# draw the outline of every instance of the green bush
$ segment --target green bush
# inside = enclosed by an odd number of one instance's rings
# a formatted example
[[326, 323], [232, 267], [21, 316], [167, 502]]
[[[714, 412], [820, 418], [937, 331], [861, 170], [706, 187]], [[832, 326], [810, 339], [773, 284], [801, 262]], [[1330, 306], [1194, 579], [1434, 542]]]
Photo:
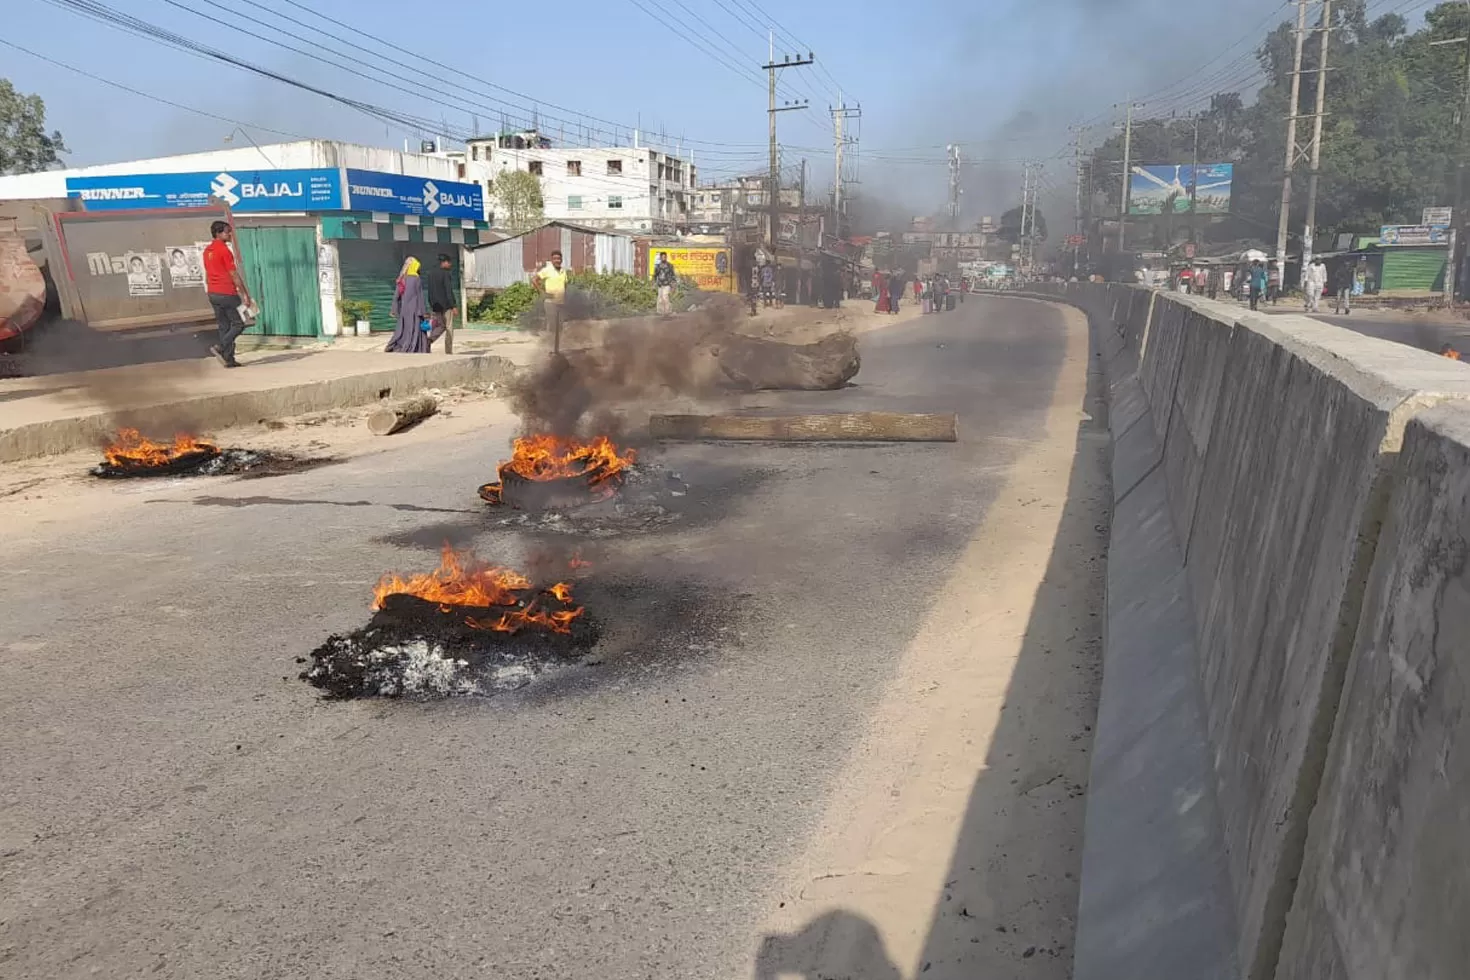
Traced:
[[525, 312], [533, 308], [537, 297], [529, 282], [516, 282], [495, 293], [486, 295], [469, 307], [469, 319], [473, 322], [486, 322], [504, 324], [516, 323]]
[[342, 299], [338, 305], [344, 327], [352, 327], [359, 321], [370, 320], [374, 307], [374, 303], [367, 300], [358, 300]]
[[650, 280], [621, 272], [603, 273], [589, 272], [571, 273], [568, 278], [569, 303], [576, 311], [576, 318], [604, 319], [645, 314], [653, 311], [656, 305], [657, 291]]

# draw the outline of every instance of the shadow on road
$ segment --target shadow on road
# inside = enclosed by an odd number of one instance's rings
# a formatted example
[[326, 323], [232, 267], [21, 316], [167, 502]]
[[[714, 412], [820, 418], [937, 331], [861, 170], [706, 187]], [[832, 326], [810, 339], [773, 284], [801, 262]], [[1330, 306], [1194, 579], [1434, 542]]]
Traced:
[[901, 971], [890, 960], [878, 929], [865, 917], [843, 910], [835, 910], [812, 920], [800, 933], [768, 935], [762, 942], [756, 961], [755, 980], [775, 980], [793, 975], [809, 980], [901, 980]]
[[[940, 895], [936, 899], [913, 980], [997, 980], [1019, 976], [1056, 980], [1071, 977], [1089, 753], [1100, 685], [1109, 501], [1107, 421], [1098, 361], [1091, 357], [1085, 408], [1090, 417], [1079, 425], [1067, 497], [1043, 581], [1036, 594], [1023, 641], [981, 772], [973, 785]], [[897, 980], [903, 973], [890, 959], [879, 927], [863, 916], [840, 908], [812, 920], [799, 934], [766, 936], [761, 946], [755, 980], [793, 973], [812, 980]]]

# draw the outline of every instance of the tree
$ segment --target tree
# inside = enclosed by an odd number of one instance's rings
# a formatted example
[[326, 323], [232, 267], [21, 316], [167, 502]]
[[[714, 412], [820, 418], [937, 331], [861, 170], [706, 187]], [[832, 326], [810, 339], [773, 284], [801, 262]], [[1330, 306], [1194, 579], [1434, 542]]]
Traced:
[[21, 95], [8, 80], [0, 78], [0, 174], [26, 173], [49, 169], [61, 163], [60, 154], [68, 151], [60, 132], [53, 131], [48, 135], [45, 129], [45, 108], [43, 100], [38, 95]]
[[540, 178], [526, 171], [514, 170], [503, 173], [494, 183], [494, 196], [498, 206], [497, 223], [514, 234], [521, 234], [540, 226], [544, 221], [544, 204]]
[[[1002, 214], [997, 234], [1000, 239], [1011, 244], [1019, 244], [1022, 239], [1022, 207], [1018, 206]], [[1045, 219], [1040, 211], [1036, 210], [1033, 217], [1032, 238], [1036, 243], [1044, 242], [1047, 237], [1047, 228]]]
[[[1369, 21], [1367, 0], [1334, 2], [1316, 219], [1319, 248], [1337, 232], [1371, 232], [1383, 224], [1419, 222], [1422, 207], [1454, 202], [1457, 169], [1463, 159], [1459, 141], [1465, 50], [1461, 40], [1470, 32], [1470, 10], [1462, 3], [1441, 3], [1426, 12], [1424, 26], [1410, 34], [1404, 17], [1391, 12]], [[1279, 215], [1293, 52], [1292, 25], [1282, 23], [1266, 34], [1255, 55], [1266, 79], [1249, 104], [1237, 93], [1217, 93], [1200, 115], [1134, 119], [1131, 165], [1191, 162], [1197, 123], [1199, 162], [1235, 164], [1229, 217], [1199, 217], [1196, 228], [1205, 242], [1235, 247], [1245, 242], [1273, 244]], [[1123, 139], [1119, 132], [1093, 152], [1089, 171], [1093, 176], [1086, 198], [1093, 219], [1113, 219], [1118, 213]], [[1129, 218], [1129, 242], [1137, 247], [1168, 248], [1188, 231], [1175, 215]], [[1318, 45], [1314, 36], [1304, 48], [1298, 113], [1312, 112], [1318, 80]], [[1306, 165], [1299, 163], [1294, 172], [1290, 220], [1292, 248], [1305, 218]], [[1300, 143], [1309, 138], [1311, 120], [1302, 120], [1296, 136]]]

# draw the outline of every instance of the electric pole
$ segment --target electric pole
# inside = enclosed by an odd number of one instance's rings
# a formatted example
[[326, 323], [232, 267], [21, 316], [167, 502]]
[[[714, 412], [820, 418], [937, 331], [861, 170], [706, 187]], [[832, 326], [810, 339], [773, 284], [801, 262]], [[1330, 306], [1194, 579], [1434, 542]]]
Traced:
[[1083, 233], [1083, 217], [1082, 210], [1083, 188], [1082, 151], [1082, 128], [1074, 128], [1074, 172], [1076, 187], [1074, 209], [1073, 276], [1077, 276], [1079, 264], [1081, 241]]
[[801, 287], [804, 258], [805, 198], [807, 161], [804, 157], [800, 163], [800, 175], [798, 187], [798, 206], [796, 228], [797, 266], [797, 300], [798, 306], [810, 298], [803, 296]]
[[1018, 265], [1028, 276], [1034, 263], [1034, 239], [1036, 208], [1037, 173], [1040, 169], [1040, 164], [1029, 162], [1023, 163], [1023, 196], [1020, 235], [1020, 247], [1018, 255]]
[[[1452, 307], [1456, 299], [1457, 285], [1460, 279], [1461, 256], [1466, 245], [1466, 223], [1464, 219], [1464, 203], [1466, 155], [1470, 150], [1465, 141], [1470, 130], [1470, 35], [1428, 42], [1430, 47], [1456, 44], [1465, 46], [1465, 77], [1462, 89], [1462, 102], [1457, 112], [1458, 148], [1456, 155], [1456, 170], [1453, 191], [1447, 262], [1445, 270], [1445, 304]], [[1470, 0], [1467, 0], [1467, 10], [1470, 10]]]
[[1331, 0], [1323, 0], [1320, 27], [1319, 63], [1316, 72], [1315, 110], [1313, 120], [1313, 130], [1310, 153], [1306, 210], [1302, 241], [1302, 255], [1300, 275], [1303, 279], [1313, 255], [1323, 120], [1325, 112], [1325, 90], [1327, 78], [1327, 62], [1331, 24]]
[[1193, 144], [1191, 174], [1189, 193], [1189, 240], [1191, 245], [1197, 247], [1198, 243], [1196, 214], [1197, 210], [1197, 192], [1199, 161], [1199, 129], [1200, 117], [1197, 111], [1193, 116]]
[[948, 155], [949, 177], [949, 199], [948, 210], [952, 228], [957, 230], [960, 211], [960, 149], [958, 145], [951, 144], [946, 147]]
[[814, 54], [809, 52], [807, 59], [794, 59], [789, 55], [785, 55], [780, 63], [775, 62], [774, 41], [774, 31], [770, 31], [769, 63], [761, 67], [768, 72], [769, 166], [768, 189], [768, 202], [769, 212], [767, 234], [767, 241], [774, 260], [780, 229], [780, 192], [776, 116], [777, 112], [808, 108], [807, 102], [789, 103], [781, 108], [776, 105], [777, 73], [780, 69], [814, 64]]
[[842, 193], [844, 181], [843, 159], [845, 147], [851, 140], [844, 136], [844, 123], [847, 118], [861, 118], [861, 108], [848, 108], [839, 91], [839, 106], [830, 110], [833, 119], [834, 133], [834, 159], [833, 236], [841, 240]]
[[1298, 155], [1296, 136], [1304, 39], [1306, 26], [1308, 0], [1297, 0], [1298, 13], [1295, 34], [1293, 67], [1291, 75], [1285, 151], [1285, 167], [1277, 236], [1276, 255], [1279, 273], [1284, 281], [1289, 214], [1292, 186], [1292, 171]]
[[1129, 189], [1131, 177], [1131, 131], [1134, 108], [1142, 108], [1141, 104], [1132, 103], [1131, 98], [1126, 103], [1124, 155], [1121, 181], [1119, 226], [1118, 235], [1118, 251], [1120, 255], [1124, 252], [1126, 221], [1129, 203]]

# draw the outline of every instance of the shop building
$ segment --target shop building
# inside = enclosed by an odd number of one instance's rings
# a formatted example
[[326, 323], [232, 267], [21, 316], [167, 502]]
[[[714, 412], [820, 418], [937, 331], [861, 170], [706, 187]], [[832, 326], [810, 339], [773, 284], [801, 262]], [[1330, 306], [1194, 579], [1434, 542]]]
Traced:
[[[464, 246], [475, 246], [490, 235], [482, 185], [457, 179], [459, 164], [446, 158], [307, 140], [299, 144], [252, 148], [256, 165], [221, 165], [215, 153], [163, 159], [169, 165], [211, 165], [191, 170], [161, 170], [158, 160], [0, 179], [0, 198], [25, 197], [55, 213], [45, 243], [63, 313], [100, 329], [126, 329], [211, 319], [198, 256], [212, 221], [226, 217], [235, 224], [243, 271], [262, 312], [249, 333], [287, 337], [316, 337], [335, 332], [342, 300], [370, 301], [373, 330], [392, 330], [389, 309], [398, 269], [410, 254], [428, 266], [447, 253], [460, 268]], [[294, 161], [337, 160], [337, 166], [259, 168], [261, 157]], [[360, 162], [390, 165], [414, 172], [386, 171], [347, 164]]]

